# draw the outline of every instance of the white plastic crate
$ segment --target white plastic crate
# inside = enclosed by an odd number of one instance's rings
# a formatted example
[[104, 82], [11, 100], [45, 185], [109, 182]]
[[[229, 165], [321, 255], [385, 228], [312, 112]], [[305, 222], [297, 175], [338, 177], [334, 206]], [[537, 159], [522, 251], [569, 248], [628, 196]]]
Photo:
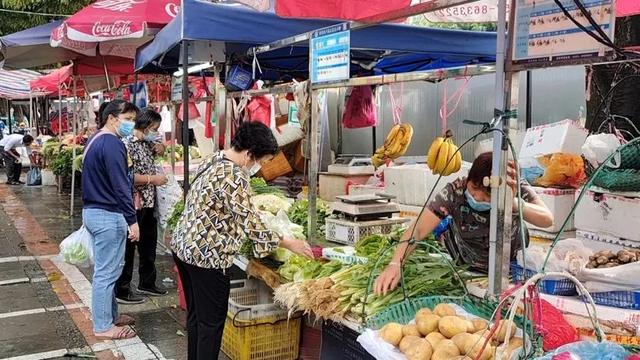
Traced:
[[339, 219], [333, 219], [329, 218], [325, 221], [326, 227], [325, 231], [327, 240], [348, 245], [354, 245], [361, 239], [369, 235], [376, 234], [390, 234], [395, 226], [400, 225], [409, 221], [409, 219], [403, 218], [396, 218], [367, 221], [356, 222]]
[[231, 281], [231, 287], [228, 305], [228, 314], [230, 317], [240, 321], [258, 321], [266, 319], [273, 320], [278, 320], [287, 319], [287, 310], [282, 308], [274, 303], [272, 291], [264, 282], [256, 279], [247, 279], [245, 280], [237, 280]]

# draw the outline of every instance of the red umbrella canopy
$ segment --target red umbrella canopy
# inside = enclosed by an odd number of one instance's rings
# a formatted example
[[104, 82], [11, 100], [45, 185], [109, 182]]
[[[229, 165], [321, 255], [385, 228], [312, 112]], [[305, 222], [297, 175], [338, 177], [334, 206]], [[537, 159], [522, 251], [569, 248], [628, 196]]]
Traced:
[[130, 57], [135, 57], [135, 49], [175, 17], [180, 9], [180, 0], [100, 0], [84, 8], [64, 21], [58, 28], [54, 29], [51, 35], [51, 47], [64, 47], [89, 56], [95, 56], [98, 43], [105, 43], [100, 46], [100, 52], [104, 55], [110, 55]]

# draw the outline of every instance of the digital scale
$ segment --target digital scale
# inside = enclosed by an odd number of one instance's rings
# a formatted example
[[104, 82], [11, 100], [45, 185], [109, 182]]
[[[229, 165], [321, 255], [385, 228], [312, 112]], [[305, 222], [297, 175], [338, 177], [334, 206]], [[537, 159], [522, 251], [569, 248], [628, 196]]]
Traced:
[[340, 155], [334, 162], [333, 164], [329, 165], [327, 171], [328, 173], [346, 175], [372, 175], [375, 173], [375, 169], [370, 158], [365, 155]]
[[355, 221], [363, 221], [375, 219], [390, 218], [396, 213], [401, 212], [398, 204], [391, 202], [396, 197], [382, 194], [366, 194], [364, 195], [349, 195], [337, 196], [337, 201], [333, 205], [333, 212], [345, 218]]

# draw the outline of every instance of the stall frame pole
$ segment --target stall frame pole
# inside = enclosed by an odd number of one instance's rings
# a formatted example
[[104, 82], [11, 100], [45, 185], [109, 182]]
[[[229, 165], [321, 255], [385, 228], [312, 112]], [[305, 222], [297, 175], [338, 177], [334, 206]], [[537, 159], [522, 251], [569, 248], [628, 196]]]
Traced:
[[75, 183], [75, 173], [76, 171], [75, 166], [76, 150], [77, 128], [78, 105], [77, 90], [77, 80], [75, 75], [73, 78], [73, 88], [74, 104], [74, 108], [72, 120], [73, 143], [72, 152], [72, 161], [71, 184], [70, 207], [70, 215], [73, 216], [74, 214]]
[[13, 133], [12, 118], [11, 113], [12, 105], [12, 101], [9, 99], [7, 99], [7, 115], [8, 123], [9, 135]]
[[182, 82], [182, 109], [183, 113], [182, 118], [182, 131], [183, 153], [183, 167], [184, 165], [183, 174], [184, 177], [183, 182], [183, 195], [185, 200], [190, 186], [189, 181], [189, 123], [189, 77], [188, 66], [189, 68], [188, 53], [189, 41], [183, 41], [181, 50], [182, 66], [183, 73]]

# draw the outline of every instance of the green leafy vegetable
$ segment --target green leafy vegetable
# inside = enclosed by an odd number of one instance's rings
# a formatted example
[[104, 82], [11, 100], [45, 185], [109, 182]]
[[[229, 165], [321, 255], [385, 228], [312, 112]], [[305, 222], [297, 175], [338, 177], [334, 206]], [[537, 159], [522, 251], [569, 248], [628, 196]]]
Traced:
[[167, 225], [168, 229], [173, 230], [174, 230], [178, 223], [182, 214], [184, 211], [184, 202], [183, 200], [179, 200], [175, 205], [175, 206], [171, 214], [171, 215], [167, 221]]
[[[304, 232], [305, 236], [308, 236], [308, 219], [309, 203], [307, 199], [295, 201], [288, 212], [290, 220], [295, 223], [304, 227]], [[326, 203], [319, 199], [317, 199], [316, 206], [318, 215], [317, 222], [318, 234], [319, 238], [324, 238], [325, 219], [330, 215], [330, 210]]]
[[322, 268], [321, 264], [314, 260], [297, 255], [293, 255], [279, 268], [279, 273], [283, 279], [289, 282], [293, 281], [296, 282], [315, 278], [320, 272]]
[[268, 185], [264, 179], [260, 177], [251, 178], [250, 183], [251, 188], [254, 194], [258, 195], [267, 194], [271, 194], [283, 197], [285, 196], [283, 192], [279, 189], [275, 187]]
[[87, 249], [81, 244], [81, 243], [77, 242], [65, 247], [63, 254], [65, 262], [70, 264], [77, 265], [86, 264], [89, 260], [90, 255]]

